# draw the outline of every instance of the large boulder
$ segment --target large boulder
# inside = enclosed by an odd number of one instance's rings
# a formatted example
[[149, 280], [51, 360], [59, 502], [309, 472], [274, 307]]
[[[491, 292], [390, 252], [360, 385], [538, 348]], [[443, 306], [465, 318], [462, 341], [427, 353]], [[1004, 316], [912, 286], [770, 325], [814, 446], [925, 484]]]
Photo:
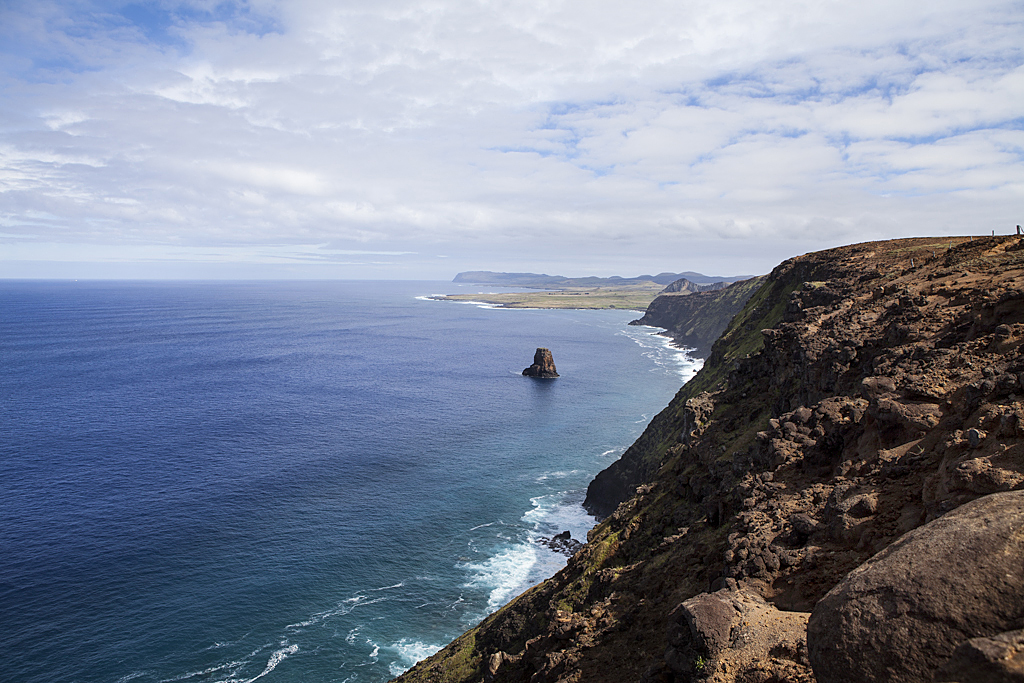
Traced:
[[1024, 491], [991, 494], [966, 504], [929, 523], [908, 533], [853, 571], [816, 605], [808, 622], [807, 642], [810, 660], [819, 683], [890, 682], [930, 682], [959, 645], [972, 638], [992, 636], [1024, 627]]
[[952, 656], [940, 670], [935, 680], [944, 683], [1024, 683], [1024, 630], [1018, 630], [987, 637], [980, 637], [969, 640], [957, 647]]
[[670, 616], [669, 645], [665, 654], [665, 663], [677, 680], [712, 683], [782, 680], [792, 683], [808, 683], [814, 679], [807, 664], [805, 637], [808, 613], [783, 612], [768, 603], [759, 595], [740, 588], [736, 590], [727, 588], [711, 593], [702, 593], [679, 604]]

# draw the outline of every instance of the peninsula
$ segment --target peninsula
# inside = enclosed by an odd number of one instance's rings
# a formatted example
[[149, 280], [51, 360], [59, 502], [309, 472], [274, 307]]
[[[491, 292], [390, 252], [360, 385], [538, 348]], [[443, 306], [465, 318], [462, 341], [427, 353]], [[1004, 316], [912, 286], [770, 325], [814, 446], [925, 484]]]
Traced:
[[431, 298], [453, 301], [486, 303], [508, 308], [613, 309], [621, 309], [645, 311], [652, 301], [662, 293], [682, 295], [719, 289], [748, 276], [732, 277], [705, 276], [698, 273], [661, 273], [657, 275], [641, 275], [633, 278], [613, 277], [590, 277], [572, 278], [531, 273], [502, 273], [487, 271], [461, 272], [453, 279], [453, 283], [489, 285], [500, 287], [539, 290], [513, 293], [504, 292], [444, 295]]
[[1024, 452], [1024, 239], [1015, 237], [905, 239], [848, 246], [786, 260], [764, 278], [715, 343], [703, 367], [620, 458], [592, 481], [584, 505], [602, 520], [560, 573], [521, 595], [399, 678], [400, 682], [649, 683], [781, 681], [814, 682], [1015, 680], [1024, 667]]

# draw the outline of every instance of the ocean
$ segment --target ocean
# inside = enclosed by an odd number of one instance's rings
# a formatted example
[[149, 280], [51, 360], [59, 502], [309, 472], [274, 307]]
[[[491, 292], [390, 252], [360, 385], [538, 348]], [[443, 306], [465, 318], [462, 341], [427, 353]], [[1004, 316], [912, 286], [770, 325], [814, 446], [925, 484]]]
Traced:
[[[566, 530], [581, 541], [594, 522], [580, 506], [590, 479], [619, 456], [699, 366], [650, 328], [628, 326], [634, 311], [513, 310], [430, 300], [429, 294], [477, 291], [442, 282], [0, 282], [0, 679], [21, 683], [376, 682], [388, 681], [566, 562], [538, 540]], [[550, 347], [561, 378], [543, 381], [520, 376], [538, 346]]]

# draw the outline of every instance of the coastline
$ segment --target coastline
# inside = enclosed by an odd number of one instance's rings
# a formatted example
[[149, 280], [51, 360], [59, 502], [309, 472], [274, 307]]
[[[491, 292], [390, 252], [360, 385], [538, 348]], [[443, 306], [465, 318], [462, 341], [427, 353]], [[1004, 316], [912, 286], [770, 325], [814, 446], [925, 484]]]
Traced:
[[593, 288], [565, 289], [533, 292], [456, 294], [446, 295], [434, 295], [428, 298], [436, 300], [464, 303], [485, 303], [501, 308], [519, 308], [586, 310], [618, 309], [623, 310], [646, 311], [648, 306], [657, 296], [663, 287], [659, 285], [633, 285], [635, 286]]
[[[915, 238], [853, 245], [788, 259], [769, 275], [715, 343], [703, 368], [650, 423], [640, 438], [592, 482], [591, 490], [604, 518], [563, 572], [526, 592], [398, 680], [404, 683], [538, 680], [558, 682], [794, 680], [809, 683], [848, 680], [836, 660], [862, 667], [915, 667], [914, 680], [928, 680], [973, 638], [1021, 639], [1018, 622], [1000, 617], [984, 589], [970, 607], [993, 622], [979, 631], [976, 619], [961, 620], [964, 604], [948, 590], [969, 560], [983, 571], [1001, 541], [914, 580], [944, 616], [915, 621], [915, 594], [887, 587], [917, 631], [937, 622], [958, 624], [925, 642], [941, 642], [941, 653], [910, 638], [889, 644], [859, 637], [877, 631], [874, 612], [835, 618], [844, 601], [821, 599], [832, 590], [857, 591], [861, 568], [896, 557], [887, 551], [909, 539], [929, 544], [931, 523], [994, 503], [995, 497], [1024, 490], [1024, 302], [1024, 241], [1020, 237]], [[881, 571], [872, 578], [885, 588], [893, 574]], [[956, 532], [980, 539], [987, 526]], [[717, 636], [741, 628], [746, 637], [734, 640]], [[878, 673], [864, 673], [857, 680], [880, 680]], [[601, 478], [611, 481], [602, 491], [592, 490]]]
[[[533, 541], [569, 530], [581, 542], [592, 522], [578, 504], [593, 473], [617, 458], [679, 386], [674, 350], [626, 322], [635, 315], [618, 311], [482, 310], [472, 306], [431, 306], [415, 298], [439, 283], [290, 282], [286, 283], [17, 284], [4, 289], [11, 316], [11, 360], [3, 375], [14, 404], [32, 419], [12, 421], [2, 466], [12, 516], [5, 532], [13, 541], [0, 566], [14, 580], [39, 587], [10, 596], [11, 636], [22, 643], [6, 666], [10, 677], [28, 683], [62, 680], [156, 682], [173, 679], [250, 680], [275, 666], [264, 678], [380, 683], [469, 628], [527, 584], [561, 570], [566, 558]], [[540, 343], [553, 347], [562, 377], [555, 383], [534, 383], [519, 373]], [[499, 554], [526, 549], [539, 559], [513, 584], [517, 557], [488, 563]], [[35, 643], [45, 636], [59, 659], [39, 657]], [[82, 544], [61, 533], [69, 519], [82, 530]], [[41, 575], [67, 586], [59, 594], [38, 583]], [[91, 340], [87, 353], [68, 354], [83, 338]], [[35, 557], [68, 558], [35, 565]], [[109, 557], [118, 561], [118, 572], [107, 571]]]

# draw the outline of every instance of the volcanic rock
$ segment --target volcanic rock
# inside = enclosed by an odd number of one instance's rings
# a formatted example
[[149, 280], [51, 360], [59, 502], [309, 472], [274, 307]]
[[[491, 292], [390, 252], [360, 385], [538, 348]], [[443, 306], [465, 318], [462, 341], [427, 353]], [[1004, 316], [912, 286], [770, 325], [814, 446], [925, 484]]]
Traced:
[[571, 532], [567, 530], [548, 538], [543, 536], [537, 539], [538, 543], [556, 552], [570, 557], [576, 553], [583, 545], [583, 543], [571, 537]]
[[988, 637], [973, 638], [958, 646], [950, 660], [941, 668], [935, 680], [945, 683], [1024, 683], [1024, 630], [1017, 630]]
[[808, 613], [782, 612], [765, 601], [761, 596], [751, 592], [726, 588], [713, 593], [702, 593], [682, 603], [671, 613], [665, 661], [668, 668], [680, 679], [694, 681], [721, 681], [723, 672], [738, 680], [784, 680], [794, 683], [811, 680], [805, 669], [806, 657], [805, 631]]
[[971, 502], [907, 534], [849, 574], [816, 605], [809, 620], [807, 640], [811, 663], [819, 683], [893, 682], [922, 683], [933, 680], [936, 671], [965, 640], [994, 635], [1024, 626], [1024, 490], [989, 495]]
[[536, 349], [533, 364], [521, 373], [525, 376], [543, 378], [555, 378], [559, 377], [554, 364], [552, 355], [549, 349], [540, 347]]
[[[618, 461], [602, 472], [588, 489], [587, 509], [603, 518], [559, 573], [518, 597], [399, 679], [403, 683], [527, 683], [649, 683], [811, 681], [814, 675], [795, 636], [741, 660], [736, 636], [762, 633], [766, 644], [785, 627], [773, 619], [804, 615], [858, 567], [933, 520], [955, 520], [959, 508], [986, 495], [1024, 490], [1024, 238], [1008, 237], [916, 238], [853, 245], [788, 259], [768, 275], [712, 347], [703, 366]], [[982, 628], [958, 632], [948, 623], [909, 628], [897, 605], [875, 636], [931, 646], [930, 628], [945, 634], [926, 655], [927, 676], [955, 658], [1013, 671], [1023, 589], [997, 572], [1004, 558], [972, 543], [915, 560], [918, 568], [936, 567], [905, 587], [922, 595], [936, 588], [940, 606], [953, 604]], [[751, 618], [729, 619], [728, 641], [711, 616], [729, 617], [727, 610], [701, 609], [700, 640], [693, 634], [678, 605], [725, 587], [754, 619], [771, 619], [767, 630], [747, 631]], [[985, 681], [980, 667], [950, 671], [960, 682]], [[935, 572], [961, 561], [970, 562], [944, 582], [935, 582]], [[877, 643], [868, 642], [853, 660], [875, 660]], [[972, 604], [984, 583], [984, 608]], [[739, 594], [766, 601], [757, 608]], [[670, 297], [682, 303], [704, 294]], [[718, 643], [718, 654], [697, 648]], [[834, 669], [854, 681], [846, 666]]]

